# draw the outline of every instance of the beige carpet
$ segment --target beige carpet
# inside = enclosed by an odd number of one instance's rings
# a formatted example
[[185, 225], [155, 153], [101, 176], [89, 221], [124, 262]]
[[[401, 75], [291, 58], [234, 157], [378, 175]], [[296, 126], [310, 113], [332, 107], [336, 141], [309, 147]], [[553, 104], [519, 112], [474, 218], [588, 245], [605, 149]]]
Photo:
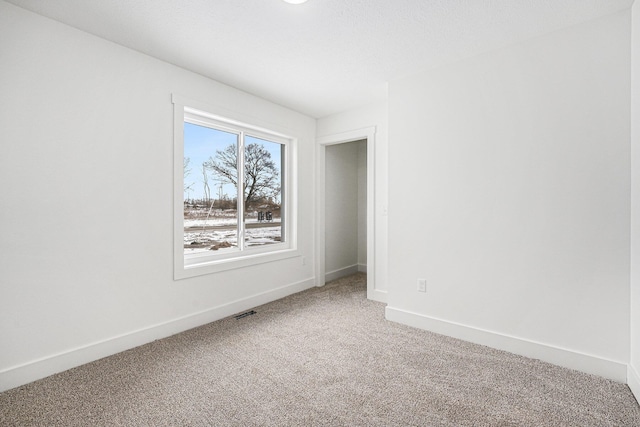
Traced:
[[640, 409], [626, 385], [385, 321], [383, 305], [365, 299], [365, 275], [359, 274], [256, 308], [256, 314], [239, 320], [229, 318], [165, 339], [0, 394], [0, 426], [429, 426], [640, 426]]

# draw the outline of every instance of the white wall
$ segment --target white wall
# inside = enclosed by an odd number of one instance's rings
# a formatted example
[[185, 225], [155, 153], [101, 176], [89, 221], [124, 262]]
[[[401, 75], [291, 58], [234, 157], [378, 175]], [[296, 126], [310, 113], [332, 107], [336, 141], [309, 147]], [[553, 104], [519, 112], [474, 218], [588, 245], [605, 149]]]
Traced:
[[317, 137], [325, 137], [375, 126], [375, 150], [374, 154], [375, 162], [374, 170], [375, 178], [375, 195], [366, 194], [368, 198], [373, 195], [375, 208], [374, 217], [375, 239], [375, 287], [372, 292], [372, 297], [381, 301], [386, 301], [388, 267], [387, 266], [388, 248], [387, 218], [386, 214], [387, 208], [387, 194], [388, 172], [387, 156], [388, 144], [388, 113], [387, 102], [369, 105], [319, 119], [317, 123]]
[[329, 281], [356, 272], [358, 261], [358, 223], [359, 217], [358, 206], [358, 144], [353, 142], [328, 146], [325, 153], [325, 266], [326, 280]]
[[230, 314], [311, 286], [314, 282], [311, 261], [304, 264], [297, 258], [178, 281], [172, 280], [172, 212], [173, 164], [172, 93], [226, 108], [235, 117], [286, 130], [299, 138], [299, 249], [308, 260], [313, 260], [314, 156], [315, 120], [210, 80], [47, 19], [0, 1], [0, 138], [3, 152], [0, 161], [1, 202], [0, 217], [0, 270], [2, 274], [0, 296], [0, 391], [8, 388]]
[[631, 350], [630, 365], [628, 375], [628, 383], [635, 395], [637, 400], [640, 401], [640, 2], [635, 2], [632, 8], [632, 69], [631, 73], [632, 79], [631, 130], [631, 178], [632, 182], [631, 201]]
[[[629, 10], [457, 63], [389, 83], [389, 284], [387, 318], [624, 381], [629, 350], [630, 95]], [[416, 292], [417, 278], [427, 278], [427, 293]]]

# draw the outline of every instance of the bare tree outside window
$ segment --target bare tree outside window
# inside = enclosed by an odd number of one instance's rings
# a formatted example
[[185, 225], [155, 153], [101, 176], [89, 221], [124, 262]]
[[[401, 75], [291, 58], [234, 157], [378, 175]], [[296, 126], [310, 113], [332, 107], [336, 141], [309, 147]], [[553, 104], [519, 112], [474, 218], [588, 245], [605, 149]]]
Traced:
[[202, 173], [203, 191], [204, 199], [208, 205], [211, 201], [210, 188], [208, 183], [209, 179], [207, 169], [206, 163], [202, 163]]
[[191, 170], [190, 165], [190, 158], [188, 157], [184, 157], [183, 161], [183, 165], [184, 191], [187, 195], [185, 199], [185, 203], [189, 201], [190, 197], [190, 193], [192, 189], [193, 184], [187, 184], [187, 179], [190, 174]]
[[[272, 155], [262, 144], [255, 142], [245, 146], [244, 173], [244, 201], [245, 212], [255, 208], [257, 204], [268, 202], [279, 203], [281, 189], [279, 167], [272, 159]], [[206, 167], [211, 170], [214, 175], [234, 186], [238, 186], [238, 151], [236, 145], [229, 145], [223, 150], [218, 152], [205, 163]]]

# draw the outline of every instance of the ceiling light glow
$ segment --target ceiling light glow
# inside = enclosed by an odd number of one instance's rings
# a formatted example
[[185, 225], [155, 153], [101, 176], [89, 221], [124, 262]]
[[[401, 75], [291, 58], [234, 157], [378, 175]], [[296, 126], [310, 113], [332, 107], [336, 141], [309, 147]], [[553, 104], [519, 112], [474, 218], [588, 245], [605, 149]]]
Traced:
[[301, 4], [306, 2], [308, 0], [283, 0], [286, 2], [292, 4]]

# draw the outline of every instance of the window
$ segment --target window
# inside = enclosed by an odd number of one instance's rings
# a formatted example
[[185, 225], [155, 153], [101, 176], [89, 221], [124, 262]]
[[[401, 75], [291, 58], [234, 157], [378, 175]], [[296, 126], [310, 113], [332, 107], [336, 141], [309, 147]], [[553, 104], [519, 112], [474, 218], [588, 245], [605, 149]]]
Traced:
[[295, 256], [295, 221], [291, 188], [294, 169], [292, 161], [296, 140], [280, 133], [219, 116], [185, 105], [174, 98], [175, 120], [175, 193], [175, 278], [181, 278]]

